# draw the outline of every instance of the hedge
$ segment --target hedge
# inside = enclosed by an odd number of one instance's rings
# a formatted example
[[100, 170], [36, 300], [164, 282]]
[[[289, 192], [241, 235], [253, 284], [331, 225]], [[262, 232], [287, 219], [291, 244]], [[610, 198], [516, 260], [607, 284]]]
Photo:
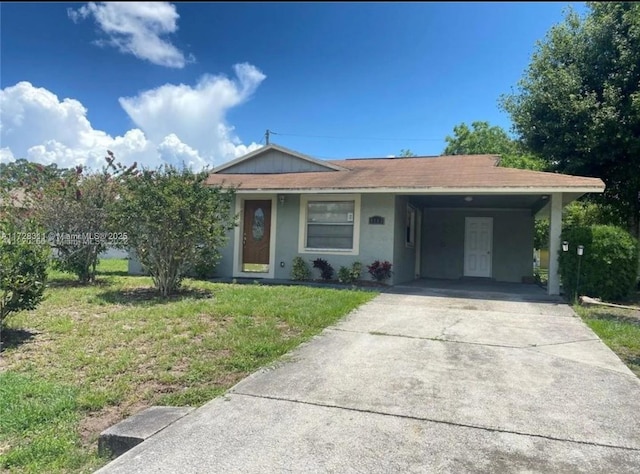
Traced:
[[[620, 300], [628, 297], [635, 286], [637, 276], [639, 247], [636, 239], [623, 229], [615, 226], [607, 225], [596, 225], [584, 227], [572, 227], [563, 230], [561, 239], [570, 243], [568, 252], [561, 251], [559, 260], [561, 279], [565, 294], [570, 295], [572, 299], [579, 295], [585, 295], [601, 298], [605, 300]], [[584, 252], [582, 257], [577, 256], [577, 245], [584, 245]], [[578, 280], [578, 264], [581, 257], [579, 281]]]

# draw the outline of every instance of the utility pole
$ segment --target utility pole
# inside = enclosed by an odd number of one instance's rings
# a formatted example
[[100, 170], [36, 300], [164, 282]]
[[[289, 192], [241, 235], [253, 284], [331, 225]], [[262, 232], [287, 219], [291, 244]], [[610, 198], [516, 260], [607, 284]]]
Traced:
[[265, 137], [266, 145], [268, 146], [270, 143], [270, 133], [271, 133], [269, 129], [267, 129], [265, 133]]

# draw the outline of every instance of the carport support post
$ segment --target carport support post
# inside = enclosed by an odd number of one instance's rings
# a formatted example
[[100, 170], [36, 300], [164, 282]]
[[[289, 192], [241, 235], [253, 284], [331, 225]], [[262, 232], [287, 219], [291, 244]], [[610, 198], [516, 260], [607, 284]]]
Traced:
[[562, 202], [562, 193], [551, 193], [551, 200], [549, 242], [549, 261], [548, 282], [547, 286], [549, 295], [560, 295], [559, 263], [559, 255], [561, 242], [562, 212], [563, 203]]

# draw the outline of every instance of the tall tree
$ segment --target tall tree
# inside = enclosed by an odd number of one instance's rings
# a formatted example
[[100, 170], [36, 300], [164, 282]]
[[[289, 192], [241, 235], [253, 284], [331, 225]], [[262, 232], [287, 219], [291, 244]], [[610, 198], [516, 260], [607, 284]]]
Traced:
[[453, 136], [448, 135], [445, 139], [447, 146], [442, 154], [449, 155], [472, 154], [510, 154], [516, 151], [517, 145], [501, 127], [497, 126], [492, 126], [486, 121], [473, 121], [470, 128], [465, 122], [455, 126], [454, 125]]
[[56, 181], [63, 177], [72, 175], [74, 171], [63, 168], [58, 168], [56, 164], [43, 165], [23, 159], [19, 159], [15, 161], [7, 163], [0, 163], [0, 190], [23, 189], [37, 189], [48, 185], [52, 182]]
[[412, 150], [408, 149], [401, 149], [399, 154], [398, 157], [402, 158], [411, 157], [415, 157], [417, 156]]
[[590, 3], [588, 14], [583, 18], [570, 11], [563, 22], [551, 28], [544, 40], [539, 43], [530, 63], [515, 92], [502, 98], [502, 106], [511, 115], [515, 129], [528, 149], [549, 159], [554, 170], [574, 174], [600, 177], [607, 183], [603, 199], [627, 225], [633, 234], [640, 237], [640, 4], [623, 2], [607, 3]]
[[546, 163], [541, 159], [529, 153], [524, 152], [518, 142], [510, 137], [505, 130], [498, 126], [492, 126], [486, 121], [473, 121], [470, 128], [465, 122], [454, 126], [453, 136], [448, 136], [444, 139], [448, 143], [443, 154], [448, 155], [473, 154], [496, 154], [501, 155], [500, 166], [541, 171], [546, 168]]

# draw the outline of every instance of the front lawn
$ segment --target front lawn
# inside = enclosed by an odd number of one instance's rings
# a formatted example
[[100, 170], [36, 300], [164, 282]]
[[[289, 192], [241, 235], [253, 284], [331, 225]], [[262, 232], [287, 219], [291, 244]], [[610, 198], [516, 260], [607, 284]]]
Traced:
[[98, 284], [90, 287], [78, 287], [70, 277], [57, 273], [53, 275], [45, 300], [36, 310], [11, 316], [3, 333], [3, 350], [0, 361], [0, 469], [15, 472], [90, 472], [107, 461], [97, 456], [97, 437], [101, 431], [143, 408], [153, 405], [199, 405], [221, 394], [248, 374], [273, 361], [374, 296], [373, 292], [282, 286], [219, 284], [188, 280], [184, 294], [163, 300], [150, 293], [151, 278], [126, 276], [126, 260], [106, 260], [101, 264]]
[[636, 375], [640, 378], [640, 309], [636, 311], [609, 307], [586, 307], [576, 306], [575, 310], [585, 322], [622, 360]]

